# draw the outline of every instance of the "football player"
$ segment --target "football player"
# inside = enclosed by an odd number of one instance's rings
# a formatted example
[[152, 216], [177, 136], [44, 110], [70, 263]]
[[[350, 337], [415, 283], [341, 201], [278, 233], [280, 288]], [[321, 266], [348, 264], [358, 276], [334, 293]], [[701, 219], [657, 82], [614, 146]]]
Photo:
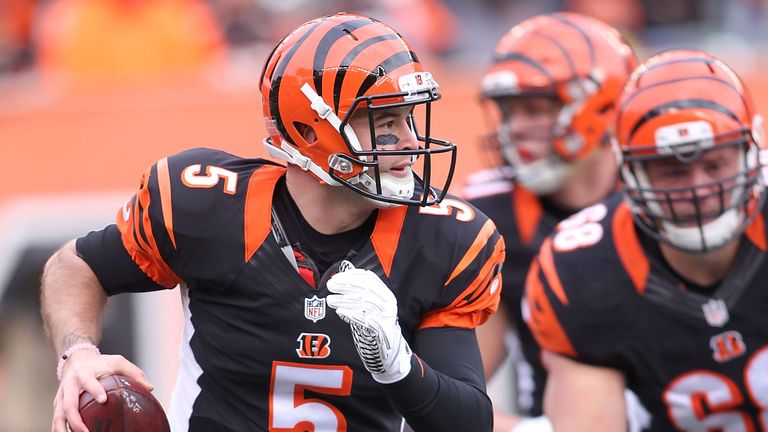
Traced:
[[627, 386], [633, 390], [652, 416], [651, 431], [765, 431], [768, 400], [768, 328], [765, 324], [768, 237], [765, 222], [765, 188], [761, 174], [760, 151], [763, 132], [761, 117], [755, 113], [748, 91], [731, 68], [708, 53], [691, 50], [672, 50], [652, 56], [634, 71], [618, 102], [616, 151], [621, 160], [621, 182], [626, 193], [586, 209], [559, 224], [554, 234], [545, 240], [529, 274], [526, 289], [527, 322], [544, 350], [549, 373], [543, 408], [558, 431], [615, 431], [624, 428], [625, 414], [621, 391]]
[[[301, 24], [279, 43], [268, 58], [261, 79], [264, 115], [269, 135], [264, 143], [272, 156], [287, 162], [287, 167], [260, 159], [243, 159], [218, 150], [195, 149], [161, 159], [145, 172], [139, 190], [117, 213], [117, 223], [68, 243], [49, 260], [43, 277], [42, 306], [45, 325], [60, 360], [60, 387], [55, 400], [54, 431], [85, 431], [77, 410], [79, 394], [87, 392], [104, 402], [104, 391], [96, 378], [119, 372], [148, 383], [142, 372], [125, 358], [98, 353], [99, 328], [106, 298], [117, 293], [168, 289], [180, 285], [185, 321], [180, 371], [168, 414], [174, 431], [364, 431], [400, 431], [405, 421], [415, 430], [491, 430], [492, 406], [485, 393], [481, 359], [474, 331], [497, 307], [504, 242], [491, 221], [464, 201], [445, 195], [446, 184], [433, 186], [432, 159], [444, 157], [453, 171], [455, 145], [429, 135], [430, 105], [440, 97], [437, 83], [398, 33], [375, 19], [355, 14], [336, 14]], [[421, 177], [413, 171], [421, 163]]]
[[616, 99], [636, 62], [633, 50], [612, 27], [595, 19], [572, 13], [558, 13], [534, 17], [515, 26], [502, 38], [495, 49], [493, 61], [483, 77], [481, 93], [485, 110], [495, 129], [488, 141], [494, 144], [503, 165], [473, 174], [463, 195], [495, 221], [506, 241], [507, 256], [503, 271], [502, 306], [478, 332], [486, 375], [491, 376], [505, 357], [505, 337], [511, 328], [517, 338], [513, 346], [521, 347], [521, 352], [514, 354], [516, 382], [517, 412], [530, 418], [523, 420], [496, 411], [496, 430], [509, 431], [515, 424], [518, 430], [548, 430], [546, 418], [534, 418], [542, 415], [542, 397], [547, 375], [540, 359], [540, 349], [522, 320], [520, 305], [523, 296], [525, 276], [538, 247], [559, 221], [617, 191], [618, 168], [610, 146]]

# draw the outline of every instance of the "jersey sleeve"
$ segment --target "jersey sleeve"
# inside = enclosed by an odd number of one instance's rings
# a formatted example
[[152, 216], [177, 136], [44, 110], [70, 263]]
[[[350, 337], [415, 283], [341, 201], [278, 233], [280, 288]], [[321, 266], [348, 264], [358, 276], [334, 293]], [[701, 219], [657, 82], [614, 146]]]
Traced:
[[173, 227], [173, 208], [168, 159], [164, 158], [145, 171], [141, 179], [139, 189], [135, 195], [124, 204], [117, 214], [117, 226], [121, 234], [121, 241], [128, 254], [147, 276], [161, 286], [170, 289], [182, 281], [168, 263], [175, 251]]
[[418, 328], [455, 327], [473, 329], [485, 322], [498, 308], [501, 290], [501, 271], [505, 256], [505, 244], [494, 223], [478, 210], [475, 219], [469, 225], [453, 226], [449, 229], [457, 235], [451, 239], [454, 251], [449, 274], [444, 283], [443, 296], [442, 300], [447, 306], [428, 312], [422, 320]]
[[599, 366], [616, 367], [620, 365], [624, 349], [631, 338], [632, 325], [631, 318], [634, 314], [626, 309], [628, 297], [636, 292], [616, 255], [609, 223], [604, 225], [606, 235], [594, 244], [566, 250], [556, 248], [555, 233], [544, 241], [528, 272], [523, 310], [524, 318], [539, 345], [543, 348], [572, 358], [578, 361]]
[[[224, 287], [231, 283], [246, 260], [246, 194], [251, 185], [252, 173], [264, 165], [219, 151], [207, 149], [193, 149], [160, 160], [144, 172], [138, 191], [117, 212], [117, 225], [122, 246], [127, 254], [146, 276], [160, 287], [172, 288], [183, 281], [188, 285], [213, 285]], [[253, 201], [258, 201], [260, 183], [254, 186]], [[264, 197], [268, 202], [271, 192]]]
[[146, 292], [164, 289], [145, 274], [130, 257], [122, 244], [121, 233], [113, 223], [101, 230], [91, 232], [84, 236], [77, 239], [76, 244], [77, 253], [91, 268], [107, 295], [112, 295], [124, 292]]

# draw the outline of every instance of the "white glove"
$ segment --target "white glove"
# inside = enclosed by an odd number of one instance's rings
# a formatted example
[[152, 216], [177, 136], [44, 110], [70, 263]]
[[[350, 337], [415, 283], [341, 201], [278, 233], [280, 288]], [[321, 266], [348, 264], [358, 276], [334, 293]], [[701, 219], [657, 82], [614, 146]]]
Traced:
[[392, 292], [375, 273], [369, 270], [352, 268], [334, 275], [327, 283], [328, 290], [333, 293], [326, 298], [328, 306], [336, 310], [337, 315], [350, 325], [355, 345], [365, 367], [377, 382], [387, 384], [401, 380], [411, 371], [411, 351], [401, 332], [397, 317], [398, 310], [396, 298]]

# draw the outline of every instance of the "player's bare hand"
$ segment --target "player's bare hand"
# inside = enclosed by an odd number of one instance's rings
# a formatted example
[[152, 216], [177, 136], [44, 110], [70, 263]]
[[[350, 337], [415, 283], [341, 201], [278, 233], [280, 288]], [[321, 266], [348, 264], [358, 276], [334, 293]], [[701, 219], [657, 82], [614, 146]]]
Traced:
[[99, 381], [100, 377], [116, 374], [124, 375], [134, 379], [143, 386], [150, 390], [154, 387], [149, 381], [141, 369], [120, 355], [102, 355], [89, 350], [80, 350], [75, 352], [67, 359], [63, 369], [60, 385], [54, 400], [54, 410], [52, 431], [57, 432], [88, 432], [79, 412], [79, 398], [82, 393], [87, 392], [92, 395], [97, 402], [105, 403], [107, 399], [105, 389]]

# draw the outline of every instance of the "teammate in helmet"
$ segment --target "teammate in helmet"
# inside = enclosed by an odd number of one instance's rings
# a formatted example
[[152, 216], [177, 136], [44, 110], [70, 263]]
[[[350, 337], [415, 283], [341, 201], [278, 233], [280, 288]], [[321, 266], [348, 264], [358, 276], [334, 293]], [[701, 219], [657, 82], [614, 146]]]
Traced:
[[551, 232], [559, 221], [617, 191], [618, 169], [610, 146], [616, 99], [636, 62], [633, 51], [616, 30], [601, 21], [574, 13], [557, 13], [528, 19], [512, 28], [497, 44], [493, 59], [482, 80], [481, 91], [484, 107], [493, 127], [489, 142], [494, 143], [502, 165], [472, 175], [463, 195], [494, 220], [506, 241], [507, 257], [503, 270], [502, 306], [478, 332], [487, 377], [491, 376], [505, 357], [505, 335], [512, 329], [516, 338], [511, 345], [522, 352], [513, 353], [517, 387], [516, 412], [529, 419], [522, 421], [497, 410], [496, 425], [499, 430], [509, 430], [514, 426], [547, 430], [546, 418], [534, 418], [542, 415], [542, 397], [547, 375], [540, 359], [540, 350], [523, 321], [520, 306], [529, 265], [545, 236]]
[[549, 374], [544, 407], [556, 430], [620, 430], [626, 420], [620, 393], [626, 385], [633, 390], [652, 416], [650, 431], [759, 430], [765, 423], [768, 328], [764, 324], [764, 311], [768, 296], [764, 286], [768, 273], [765, 192], [759, 155], [762, 137], [762, 120], [755, 112], [747, 90], [731, 68], [707, 53], [691, 50], [672, 50], [652, 56], [633, 72], [618, 103], [616, 152], [621, 161], [621, 181], [627, 194], [586, 209], [563, 222], [543, 244], [527, 281], [525, 311], [533, 333], [544, 349]]
[[[89, 392], [99, 400], [105, 393], [96, 378], [113, 373], [129, 375], [148, 385], [139, 368], [120, 356], [100, 355], [96, 345], [107, 295], [168, 289], [179, 285], [186, 319], [179, 375], [169, 411], [173, 431], [315, 430], [320, 431], [400, 431], [405, 421], [415, 430], [491, 430], [493, 409], [485, 393], [481, 361], [474, 330], [496, 309], [505, 246], [492, 221], [465, 202], [445, 194], [455, 161], [454, 145], [430, 136], [431, 103], [439, 99], [438, 84], [397, 32], [372, 17], [339, 13], [300, 25], [279, 43], [266, 62], [261, 82], [269, 152], [288, 166], [260, 159], [244, 159], [217, 150], [195, 149], [161, 159], [145, 172], [138, 192], [118, 211], [117, 223], [68, 243], [49, 260], [43, 277], [42, 308], [45, 325], [60, 362], [60, 387], [54, 403], [53, 431], [84, 431], [77, 409], [79, 394]], [[433, 159], [442, 155], [449, 170], [443, 185], [434, 186]]]

